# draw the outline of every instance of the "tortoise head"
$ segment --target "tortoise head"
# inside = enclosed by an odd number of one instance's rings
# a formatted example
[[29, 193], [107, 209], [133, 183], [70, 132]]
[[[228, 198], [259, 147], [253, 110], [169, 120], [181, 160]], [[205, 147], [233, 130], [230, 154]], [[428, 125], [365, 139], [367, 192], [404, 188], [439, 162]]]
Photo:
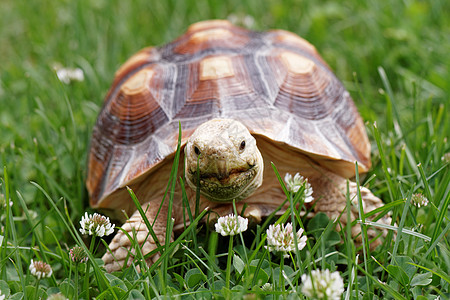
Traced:
[[199, 185], [201, 194], [211, 201], [218, 202], [231, 202], [234, 198], [237, 202], [247, 197], [252, 193], [261, 185], [263, 177], [263, 160], [255, 139], [244, 125], [237, 121], [229, 119], [214, 119], [204, 123], [198, 127], [187, 141], [185, 149], [185, 172], [186, 180], [191, 188], [195, 190]]

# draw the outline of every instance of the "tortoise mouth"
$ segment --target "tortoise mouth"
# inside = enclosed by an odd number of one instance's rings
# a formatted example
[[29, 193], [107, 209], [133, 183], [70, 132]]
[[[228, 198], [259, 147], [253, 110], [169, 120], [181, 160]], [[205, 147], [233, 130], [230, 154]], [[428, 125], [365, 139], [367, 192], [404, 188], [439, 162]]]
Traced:
[[[249, 171], [255, 166], [253, 165], [249, 165], [248, 167], [244, 167], [236, 168], [231, 170], [227, 173], [206, 173], [200, 174], [200, 180], [217, 181], [224, 185], [230, 184], [231, 183], [244, 173]], [[192, 175], [195, 176], [196, 174]]]
[[[190, 173], [190, 177], [194, 186], [199, 186], [201, 194], [211, 201], [216, 202], [230, 202], [234, 200], [238, 201], [243, 199], [247, 194], [245, 192], [255, 179], [259, 169], [255, 166], [249, 166], [249, 168], [237, 168], [232, 170], [227, 174], [211, 174], [207, 173], [197, 176], [197, 172]], [[198, 184], [198, 178], [199, 177], [200, 181]]]

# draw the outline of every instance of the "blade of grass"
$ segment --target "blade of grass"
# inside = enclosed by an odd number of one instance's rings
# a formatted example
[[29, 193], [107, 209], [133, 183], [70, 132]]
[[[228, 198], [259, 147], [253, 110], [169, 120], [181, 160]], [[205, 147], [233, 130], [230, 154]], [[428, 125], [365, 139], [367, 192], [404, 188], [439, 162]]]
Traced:
[[196, 182], [197, 182], [195, 198], [196, 203], [195, 208], [195, 217], [197, 217], [199, 213], [200, 205], [200, 169], [199, 164], [201, 155], [200, 154], [197, 158], [196, 177]]
[[[437, 238], [431, 243], [430, 247], [427, 251], [424, 256], [425, 258], [429, 258], [428, 257], [433, 250], [435, 249], [439, 242], [445, 235], [450, 229], [450, 223], [447, 224], [447, 225]], [[432, 241], [432, 239], [429, 240]]]
[[[402, 237], [402, 232], [408, 213], [412, 195], [414, 189], [414, 185], [413, 185], [408, 194], [406, 198], [407, 199], [405, 204], [404, 207], [403, 211], [397, 231], [397, 237], [395, 240], [394, 246], [392, 254], [391, 264], [393, 264], [393, 262], [397, 253], [398, 249], [399, 242], [401, 241]], [[403, 197], [403, 192], [400, 185], [400, 191]]]
[[[361, 194], [359, 177], [358, 162], [355, 162], [355, 180], [357, 188], [358, 209], [359, 215], [359, 219], [361, 220], [361, 227], [363, 251], [364, 263], [364, 267], [366, 272], [369, 272], [368, 267], [367, 257], [370, 255], [370, 249], [368, 244], [368, 240], [367, 229], [366, 225], [362, 223], [365, 223], [365, 213], [363, 209], [364, 208]], [[372, 285], [371, 287], [370, 282], [366, 276], [366, 280], [367, 288], [370, 294], [369, 295], [370, 299], [372, 298], [371, 295]]]
[[[10, 186], [7, 168], [5, 165], [3, 174], [4, 182], [5, 200], [7, 204], [6, 217], [6, 224], [7, 224], [5, 232], [5, 239], [8, 240], [8, 231], [10, 231], [11, 237], [11, 243], [15, 248], [19, 246], [14, 242], [18, 240], [13, 219], [13, 215], [9, 204], [10, 194]], [[19, 251], [14, 251], [15, 261], [17, 265], [16, 270], [19, 277], [22, 289], [25, 293], [26, 282], [25, 284], [25, 278], [23, 273], [22, 262]], [[7, 243], [5, 241], [4, 247], [2, 252], [6, 254], [6, 247]]]
[[382, 147], [381, 137], [376, 123], [374, 123], [373, 126], [374, 134], [378, 149], [382, 166], [383, 171], [386, 178], [389, 194], [390, 198], [390, 202], [394, 201], [396, 198], [395, 190], [389, 171], [389, 167], [386, 160], [383, 145]]
[[154, 240], [158, 248], [162, 249], [162, 247], [153, 229], [154, 224], [150, 224], [150, 222], [146, 216], [146, 212], [142, 209], [140, 202], [131, 188], [127, 186], [127, 190], [133, 201], [143, 220], [148, 229], [150, 234]]
[[[175, 192], [175, 188], [177, 176], [178, 167], [180, 158], [181, 146], [181, 138], [182, 134], [181, 129], [181, 122], [179, 122], [179, 130], [177, 146], [174, 162], [172, 166], [171, 178], [170, 179], [171, 185], [169, 199], [168, 209], [166, 230], [165, 239], [165, 251], [168, 251], [171, 237], [172, 235], [172, 229], [173, 225], [172, 214], [173, 204]], [[163, 267], [162, 271], [163, 277], [163, 284], [166, 284], [167, 280], [167, 272], [169, 261], [169, 256], [167, 256], [163, 263]]]
[[[345, 300], [349, 300], [353, 299], [353, 290], [352, 288], [354, 283], [355, 287], [355, 294], [358, 295], [358, 285], [356, 279], [355, 281], [356, 275], [356, 268], [352, 263], [351, 266], [351, 270], [349, 284], [348, 284], [346, 293]], [[356, 255], [355, 260], [355, 264], [359, 263], [358, 262], [358, 255]]]
[[431, 200], [432, 199], [433, 199], [426, 175], [425, 174], [421, 163], [420, 162], [417, 166], [418, 169], [420, 174], [420, 178], [418, 179], [421, 179], [424, 187], [425, 193], [427, 198]]
[[[186, 213], [183, 213], [184, 220], [183, 218], [184, 226], [186, 228], [188, 224], [190, 224], [194, 219], [194, 215], [193, 217], [192, 212], [189, 204], [189, 200], [186, 193], [186, 190], [184, 181], [182, 177], [179, 177], [179, 180], [182, 193], [182, 199], [184, 207], [183, 208], [186, 212]], [[189, 223], [187, 223], [185, 217], [187, 212]], [[196, 239], [196, 235], [195, 234], [191, 237], [194, 239]], [[194, 242], [195, 245], [198, 243]]]
[[415, 162], [414, 157], [402, 132], [402, 127], [401, 120], [399, 116], [398, 110], [393, 91], [389, 81], [386, 73], [383, 67], [379, 66], [378, 71], [381, 78], [384, 86], [387, 92], [387, 101], [392, 104], [393, 112], [393, 122], [395, 131], [397, 136], [405, 143], [405, 149], [408, 160], [416, 175], [419, 177], [419, 173]]
[[442, 273], [438, 271], [431, 269], [428, 268], [414, 263], [410, 263], [409, 261], [409, 265], [410, 264], [417, 267], [428, 271], [436, 275], [447, 282], [449, 285], [450, 283], [450, 276], [448, 274]]
[[346, 208], [347, 217], [346, 232], [347, 264], [348, 268], [351, 268], [352, 279], [349, 282], [347, 289], [346, 300], [352, 298], [351, 288], [353, 284], [353, 273], [355, 272], [355, 268], [353, 264], [352, 256], [354, 259], [355, 253], [355, 246], [353, 240], [351, 231], [352, 227], [351, 214], [351, 204], [349, 184], [349, 180], [347, 180], [346, 185], [346, 203], [347, 201]]
[[[398, 229], [398, 227], [390, 225], [374, 222], [370, 221], [366, 221], [366, 224], [370, 226], [376, 227], [384, 229], [388, 229], [396, 232]], [[417, 237], [429, 242], [431, 241], [431, 238], [423, 234], [404, 228], [402, 229], [402, 233]]]

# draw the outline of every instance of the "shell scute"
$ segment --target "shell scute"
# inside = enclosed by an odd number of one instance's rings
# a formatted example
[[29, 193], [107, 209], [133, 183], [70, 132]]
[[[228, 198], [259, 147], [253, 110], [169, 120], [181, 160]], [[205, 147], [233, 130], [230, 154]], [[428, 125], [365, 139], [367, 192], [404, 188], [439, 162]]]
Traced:
[[154, 132], [158, 128], [169, 121], [169, 118], [162, 108], [159, 104], [160, 100], [158, 91], [162, 89], [161, 83], [156, 83], [152, 82], [153, 75], [155, 71], [150, 68], [145, 68], [130, 76], [120, 87], [119, 91], [108, 101], [99, 117], [97, 125], [105, 135], [110, 136], [113, 142], [126, 145], [135, 144], [141, 142]]
[[279, 30], [272, 30], [267, 32], [267, 40], [277, 47], [281, 47], [292, 50], [297, 51], [301, 51], [303, 55], [308, 56], [319, 62], [324, 66], [328, 66], [324, 60], [321, 57], [314, 46], [306, 40], [295, 34], [287, 31], [277, 29]]
[[249, 41], [248, 32], [250, 31], [232, 25], [230, 22], [223, 20], [215, 20], [219, 22], [202, 23], [202, 22], [191, 25], [185, 35], [184, 35], [174, 42], [173, 52], [180, 54], [195, 54], [203, 51], [209, 49], [223, 48], [226, 49], [238, 49], [244, 47]]

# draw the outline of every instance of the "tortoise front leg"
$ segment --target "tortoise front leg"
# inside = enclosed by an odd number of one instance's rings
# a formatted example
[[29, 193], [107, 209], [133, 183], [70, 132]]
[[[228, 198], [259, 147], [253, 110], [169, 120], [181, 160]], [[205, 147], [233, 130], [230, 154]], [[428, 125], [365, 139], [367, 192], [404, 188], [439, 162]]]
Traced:
[[[126, 234], [122, 231], [118, 231], [109, 246], [110, 250], [106, 252], [102, 258], [105, 264], [104, 266], [107, 272], [112, 272], [121, 270], [125, 266], [130, 266], [135, 257], [136, 249], [132, 246], [132, 242]], [[134, 235], [133, 231], [134, 229], [137, 241], [133, 241], [133, 243], [137, 242], [144, 256], [157, 248], [156, 244], [138, 210], [123, 225], [122, 227], [133, 239]], [[155, 234], [160, 244], [164, 244], [166, 234], [167, 216], [167, 207], [163, 205], [156, 220], [155, 219], [157, 213], [160, 205], [154, 201], [141, 205], [150, 224], [154, 224], [152, 227]], [[152, 265], [159, 257], [159, 253], [158, 253], [146, 259], [146, 262], [148, 266]], [[173, 233], [170, 240], [173, 241]]]
[[[345, 227], [347, 221], [347, 214], [345, 210], [347, 203], [346, 195], [347, 191], [347, 179], [333, 173], [325, 172], [321, 176], [310, 181], [314, 191], [314, 198], [316, 199], [315, 212], [323, 212], [327, 214], [330, 219], [335, 219], [342, 213], [340, 221]], [[384, 205], [382, 201], [377, 197], [368, 189], [364, 187], [360, 187], [363, 209], [365, 214]], [[349, 193], [351, 204], [350, 210], [351, 214], [351, 222], [359, 218], [359, 206], [357, 194], [357, 186], [355, 182], [349, 181]], [[352, 236], [359, 245], [361, 242], [361, 228], [360, 224], [356, 224], [352, 229]], [[387, 230], [376, 230], [373, 228], [368, 228], [368, 236], [370, 240], [374, 239], [381, 231], [382, 235], [386, 236]], [[377, 222], [384, 224], [390, 225], [392, 219], [388, 216], [384, 216]], [[377, 239], [371, 242], [371, 249], [381, 244], [381, 240]], [[369, 219], [373, 219], [372, 215]]]

